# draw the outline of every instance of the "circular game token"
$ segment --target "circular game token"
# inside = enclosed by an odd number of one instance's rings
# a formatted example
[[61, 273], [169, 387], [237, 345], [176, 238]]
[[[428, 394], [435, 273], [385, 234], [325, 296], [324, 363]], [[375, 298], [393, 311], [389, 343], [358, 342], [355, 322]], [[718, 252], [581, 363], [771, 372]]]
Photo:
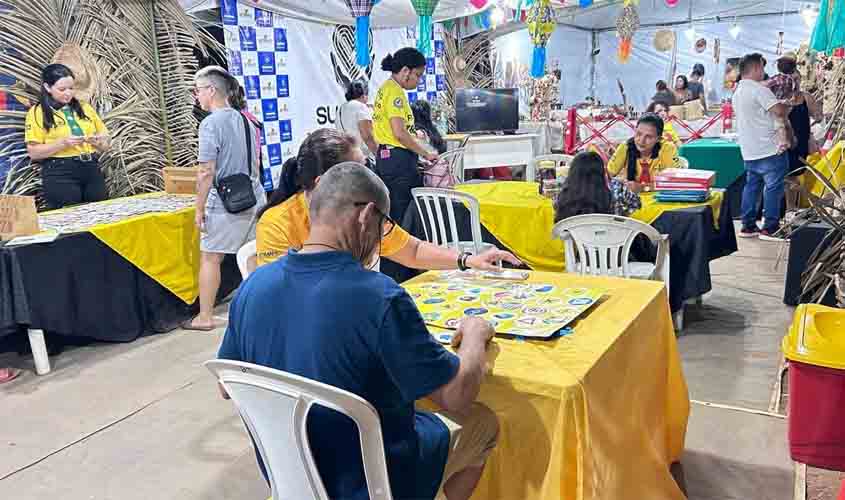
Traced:
[[542, 307], [527, 307], [522, 309], [522, 312], [527, 315], [531, 316], [542, 315], [547, 313], [547, 309]]
[[512, 319], [516, 316], [514, 314], [506, 312], [504, 312], [500, 313], [494, 314], [494, 318], [501, 320], [507, 320]]
[[485, 314], [490, 311], [487, 310], [489, 309], [477, 307], [479, 308], [469, 308], [464, 310], [464, 314], [468, 316], [479, 316]]
[[539, 293], [549, 293], [555, 290], [555, 287], [552, 285], [542, 285], [544, 286], [536, 287], [534, 290]]
[[463, 302], [474, 302], [478, 300], [478, 297], [474, 295], [467, 295], [459, 297], [459, 300]]
[[439, 304], [445, 302], [445, 299], [437, 297], [433, 298], [430, 298], [423, 301], [423, 303], [428, 305], [435, 304]]
[[579, 306], [588, 305], [593, 303], [593, 299], [585, 297], [579, 297], [581, 298], [576, 298], [569, 300], [569, 304], [572, 305]]
[[522, 304], [518, 302], [504, 302], [501, 304], [501, 308], [507, 310], [514, 310], [518, 309], [522, 307]]

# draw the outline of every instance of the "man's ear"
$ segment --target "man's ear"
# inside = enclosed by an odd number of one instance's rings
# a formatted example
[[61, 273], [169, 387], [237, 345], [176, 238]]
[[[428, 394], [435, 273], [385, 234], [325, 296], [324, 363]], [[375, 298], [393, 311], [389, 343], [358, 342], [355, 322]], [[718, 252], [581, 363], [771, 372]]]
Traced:
[[358, 220], [362, 225], [366, 225], [370, 218], [375, 215], [376, 208], [374, 202], [369, 202], [359, 214]]

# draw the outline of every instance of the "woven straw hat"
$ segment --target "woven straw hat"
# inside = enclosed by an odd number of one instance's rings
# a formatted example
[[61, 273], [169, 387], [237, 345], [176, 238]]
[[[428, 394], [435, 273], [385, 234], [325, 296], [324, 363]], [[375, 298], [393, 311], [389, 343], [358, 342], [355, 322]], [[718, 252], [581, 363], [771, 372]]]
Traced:
[[75, 97], [81, 101], [90, 102], [93, 96], [97, 94], [102, 82], [99, 71], [91, 55], [77, 44], [73, 43], [65, 43], [58, 49], [51, 62], [65, 65], [73, 71], [74, 77]]
[[671, 51], [674, 45], [675, 35], [672, 30], [658, 30], [655, 34], [653, 43], [655, 48], [658, 52], [666, 52]]

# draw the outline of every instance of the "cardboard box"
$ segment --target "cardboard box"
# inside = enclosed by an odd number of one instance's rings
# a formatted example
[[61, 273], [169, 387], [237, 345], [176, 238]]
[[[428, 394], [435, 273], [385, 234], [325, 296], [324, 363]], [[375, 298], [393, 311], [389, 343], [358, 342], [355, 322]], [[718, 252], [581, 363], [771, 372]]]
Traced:
[[197, 184], [198, 167], [164, 167], [163, 171], [165, 187], [165, 191], [170, 194], [196, 194], [197, 190]]
[[37, 213], [36, 209], [35, 198], [31, 196], [0, 195], [0, 240], [7, 241], [19, 236], [26, 236], [36, 234], [40, 232]]
[[674, 106], [670, 106], [668, 114], [682, 120], [686, 119], [686, 109], [684, 105], [676, 105]]
[[690, 101], [684, 104], [685, 112], [685, 118], [688, 120], [694, 120], [699, 119], [704, 117], [704, 109], [699, 100], [694, 101]]

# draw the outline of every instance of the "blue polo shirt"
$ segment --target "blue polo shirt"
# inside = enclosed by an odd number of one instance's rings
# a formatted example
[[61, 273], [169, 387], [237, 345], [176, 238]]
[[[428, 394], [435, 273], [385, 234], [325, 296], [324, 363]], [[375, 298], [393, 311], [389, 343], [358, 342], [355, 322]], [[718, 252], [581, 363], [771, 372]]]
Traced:
[[[460, 361], [430, 336], [412, 299], [394, 280], [380, 273], [367, 270], [347, 252], [298, 253], [292, 250], [288, 255], [271, 264], [260, 267], [242, 286], [231, 305], [229, 324], [218, 354], [219, 358], [243, 361], [287, 371], [355, 393], [373, 405], [380, 416], [393, 498], [433, 498], [441, 481], [448, 453], [449, 433], [446, 425], [431, 413], [415, 411], [414, 402], [449, 382], [457, 373]], [[307, 420], [308, 438], [329, 497], [341, 499], [368, 499], [357, 428], [348, 417], [323, 407], [314, 407]]]

